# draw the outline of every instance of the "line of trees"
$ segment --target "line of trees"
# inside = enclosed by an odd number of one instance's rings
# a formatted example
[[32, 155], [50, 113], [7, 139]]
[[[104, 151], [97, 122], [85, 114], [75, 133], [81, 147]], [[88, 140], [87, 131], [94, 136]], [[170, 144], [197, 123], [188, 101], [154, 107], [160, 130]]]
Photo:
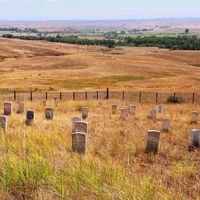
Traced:
[[113, 48], [116, 44], [117, 43], [113, 40], [107, 39], [91, 39], [83, 38], [83, 39], [73, 35], [69, 36], [58, 36], [60, 35], [54, 36], [46, 36], [48, 37], [42, 36], [15, 36], [12, 34], [4, 34], [3, 37], [8, 38], [16, 38], [24, 40], [45, 40], [51, 42], [57, 42], [73, 44], [82, 45], [95, 45], [106, 46], [110, 48]]
[[147, 47], [156, 47], [169, 49], [178, 50], [200, 50], [200, 38], [194, 35], [195, 36], [188, 36], [166, 37], [159, 37], [153, 36], [143, 37], [137, 36], [139, 37], [126, 37], [123, 39], [116, 41], [118, 40], [104, 39], [94, 39], [80, 38], [77, 36], [72, 35], [70, 36], [46, 36], [48, 37], [42, 36], [16, 36], [12, 34], [6, 34], [2, 37], [9, 38], [16, 38], [24, 40], [45, 40], [51, 42], [57, 42], [73, 44], [84, 45], [95, 45], [106, 46], [110, 48], [112, 48], [116, 46], [126, 46]]
[[186, 36], [168, 37], [157, 37], [153, 36], [143, 37], [134, 37], [136, 38], [131, 37], [127, 37], [123, 40], [125, 41], [121, 41], [121, 45], [135, 46], [138, 47], [156, 47], [169, 49], [178, 50], [200, 50], [200, 38], [199, 38], [195, 35], [193, 36]]

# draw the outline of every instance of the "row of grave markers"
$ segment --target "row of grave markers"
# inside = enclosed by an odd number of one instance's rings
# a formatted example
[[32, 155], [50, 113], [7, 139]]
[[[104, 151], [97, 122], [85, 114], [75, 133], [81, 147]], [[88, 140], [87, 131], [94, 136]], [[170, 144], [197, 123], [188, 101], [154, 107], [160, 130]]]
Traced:
[[[72, 117], [72, 150], [81, 153], [85, 153], [87, 148], [88, 123], [85, 121], [88, 116], [89, 111], [88, 107], [82, 107], [82, 117]], [[160, 135], [160, 131], [156, 130], [148, 130], [148, 137], [146, 149], [146, 153], [152, 152], [156, 154], [158, 151], [158, 147]], [[12, 115], [12, 102], [4, 102], [4, 115], [0, 115], [0, 127], [6, 132], [7, 128], [8, 116]], [[136, 105], [128, 105], [130, 106], [125, 106], [121, 108], [121, 114], [120, 119], [124, 121], [127, 119], [128, 115], [136, 115]], [[189, 148], [190, 150], [196, 148], [200, 146], [199, 142], [200, 138], [200, 130], [193, 129], [191, 137], [191, 144]], [[30, 125], [34, 122], [35, 116], [35, 110], [28, 110], [26, 113], [26, 125]], [[48, 120], [53, 120], [54, 113], [54, 109], [51, 107], [45, 107], [45, 118]], [[156, 117], [156, 113], [162, 113], [163, 109], [162, 105], [158, 105], [157, 109], [154, 108], [150, 110], [150, 118], [155, 119]], [[165, 132], [169, 132], [170, 127], [170, 123], [169, 119], [163, 119], [162, 130]], [[198, 123], [198, 112], [194, 111], [192, 113], [192, 118], [191, 123]], [[19, 108], [18, 113], [25, 113], [25, 105], [23, 102], [19, 102]], [[113, 115], [117, 114], [117, 109], [118, 107], [115, 103], [112, 107], [112, 113]]]

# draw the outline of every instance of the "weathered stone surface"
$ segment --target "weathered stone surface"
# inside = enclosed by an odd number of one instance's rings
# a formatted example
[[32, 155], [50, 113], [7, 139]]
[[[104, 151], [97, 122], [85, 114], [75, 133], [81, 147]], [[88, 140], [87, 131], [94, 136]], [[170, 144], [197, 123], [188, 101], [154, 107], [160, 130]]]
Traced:
[[3, 115], [1, 115], [0, 118], [0, 128], [4, 130], [5, 131], [7, 131], [7, 127], [8, 117]]
[[200, 147], [200, 130], [194, 129], [193, 129], [191, 133], [191, 145], [194, 147]]
[[121, 108], [121, 114], [120, 119], [124, 121], [125, 120], [127, 119], [127, 112], [128, 112], [127, 108], [123, 108], [125, 107]]
[[4, 105], [4, 115], [8, 116], [12, 114], [12, 102], [5, 102]]
[[24, 102], [20, 102], [19, 104], [19, 108], [18, 113], [22, 114], [22, 112], [23, 114], [25, 110], [25, 106]]
[[163, 107], [164, 106], [160, 105], [158, 107], [158, 113], [162, 113], [163, 111]]
[[33, 123], [35, 118], [35, 111], [33, 110], [28, 110], [26, 114], [26, 124], [29, 125]]
[[75, 123], [83, 120], [82, 119], [82, 118], [78, 116], [74, 116], [76, 117], [72, 117], [72, 133], [76, 132], [75, 131]]
[[150, 112], [150, 118], [155, 119], [156, 117], [156, 109], [151, 109]]
[[160, 136], [160, 132], [156, 130], [149, 130], [148, 133], [148, 137], [146, 149], [146, 153], [152, 153], [157, 154], [158, 150], [158, 145]]
[[88, 134], [88, 123], [84, 121], [78, 121], [76, 122], [75, 123], [75, 132], [80, 132]]
[[132, 105], [129, 105], [128, 108], [128, 113], [131, 115], [135, 115], [135, 112], [136, 106]]
[[198, 123], [198, 112], [197, 111], [193, 111], [192, 114], [192, 121], [191, 122], [195, 124]]
[[114, 104], [112, 106], [112, 113], [114, 116], [117, 112], [117, 106], [118, 105]]
[[163, 131], [165, 132], [169, 132], [170, 130], [170, 120], [168, 119], [163, 119], [162, 128]]
[[85, 119], [88, 117], [89, 108], [87, 107], [82, 107], [82, 118]]
[[49, 108], [45, 108], [45, 118], [48, 120], [52, 120], [54, 115], [54, 111], [52, 107], [47, 107]]
[[79, 132], [75, 132], [77, 133], [72, 133], [72, 150], [79, 153], [84, 153], [82, 154], [86, 153], [87, 143], [87, 134], [85, 133]]

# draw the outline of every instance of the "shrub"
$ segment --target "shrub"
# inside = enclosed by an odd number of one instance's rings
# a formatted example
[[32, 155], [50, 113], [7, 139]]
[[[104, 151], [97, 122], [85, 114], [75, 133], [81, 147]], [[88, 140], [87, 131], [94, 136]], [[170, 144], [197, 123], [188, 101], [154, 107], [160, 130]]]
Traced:
[[169, 96], [167, 100], [167, 103], [182, 103], [186, 101], [180, 96], [175, 96], [177, 97], [173, 96]]

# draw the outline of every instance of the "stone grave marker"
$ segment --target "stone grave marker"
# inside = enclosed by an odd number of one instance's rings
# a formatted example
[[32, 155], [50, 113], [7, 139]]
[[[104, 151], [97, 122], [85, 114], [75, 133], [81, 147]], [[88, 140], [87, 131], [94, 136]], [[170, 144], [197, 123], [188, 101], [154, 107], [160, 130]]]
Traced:
[[29, 125], [33, 123], [35, 118], [35, 111], [33, 110], [28, 110], [26, 114], [26, 124]]
[[5, 132], [7, 131], [7, 127], [8, 117], [3, 115], [1, 115], [0, 118], [0, 128], [3, 129], [4, 133]]
[[163, 106], [161, 105], [159, 105], [157, 111], [158, 109], [158, 113], [162, 113], [163, 111]]
[[18, 113], [22, 114], [22, 112], [23, 114], [25, 110], [25, 106], [24, 102], [20, 102], [19, 104], [19, 108]]
[[157, 154], [158, 150], [159, 139], [160, 137], [160, 132], [156, 130], [149, 130], [148, 133], [148, 137], [146, 149], [146, 153], [152, 153]]
[[127, 108], [123, 108], [125, 107], [121, 108], [121, 114], [120, 119], [124, 121], [125, 120], [127, 119]]
[[170, 120], [168, 119], [163, 119], [162, 126], [163, 133], [164, 132], [169, 132], [170, 128]]
[[76, 132], [75, 131], [75, 123], [83, 120], [82, 119], [82, 118], [78, 116], [74, 116], [76, 117], [72, 117], [72, 133]]
[[5, 102], [4, 105], [4, 115], [8, 116], [12, 114], [12, 102]]
[[117, 106], [118, 105], [114, 104], [112, 106], [112, 113], [114, 116], [117, 112]]
[[79, 121], [75, 122], [75, 132], [79, 132], [83, 133], [88, 134], [88, 123], [84, 121]]
[[155, 119], [156, 117], [156, 109], [151, 109], [150, 112], [150, 118]]
[[192, 114], [192, 121], [191, 122], [195, 124], [198, 123], [198, 112], [197, 111], [193, 111]]
[[52, 120], [53, 118], [54, 111], [52, 107], [49, 107], [45, 108], [45, 118], [48, 120]]
[[128, 113], [131, 115], [135, 115], [135, 112], [136, 106], [132, 105], [129, 105], [128, 108]]
[[193, 129], [191, 133], [191, 146], [194, 147], [200, 147], [200, 130], [194, 129]]
[[88, 117], [88, 109], [89, 111], [88, 107], [82, 107], [82, 118], [85, 119]]
[[86, 153], [87, 141], [87, 134], [82, 132], [74, 132], [76, 133], [72, 133], [72, 150], [76, 152], [84, 154]]

